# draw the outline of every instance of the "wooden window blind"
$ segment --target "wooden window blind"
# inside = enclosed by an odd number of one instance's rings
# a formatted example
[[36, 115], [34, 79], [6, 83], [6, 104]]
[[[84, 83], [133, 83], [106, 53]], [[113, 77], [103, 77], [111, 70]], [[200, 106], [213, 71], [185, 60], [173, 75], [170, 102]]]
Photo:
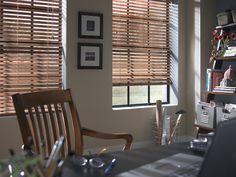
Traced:
[[167, 0], [113, 0], [112, 38], [112, 78], [114, 86], [123, 85], [123, 86], [134, 85], [170, 85], [170, 58], [169, 35], [169, 6], [170, 2]]
[[0, 115], [14, 113], [14, 109], [11, 98], [11, 94], [26, 92], [31, 92], [46, 89], [60, 88], [62, 84], [62, 58], [61, 54], [62, 47], [61, 42], [62, 34], [62, 27], [61, 23], [62, 13], [62, 4], [61, 0], [0, 0], [0, 86], [1, 90], [0, 95]]

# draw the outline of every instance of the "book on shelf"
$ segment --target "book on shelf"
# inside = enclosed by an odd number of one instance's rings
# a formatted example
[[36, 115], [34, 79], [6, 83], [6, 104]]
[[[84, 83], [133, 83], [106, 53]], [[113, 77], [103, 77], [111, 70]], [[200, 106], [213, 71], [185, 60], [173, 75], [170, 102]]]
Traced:
[[217, 89], [213, 89], [213, 92], [217, 92], [228, 93], [236, 93], [236, 91], [232, 90], [223, 90]]
[[216, 86], [213, 90], [213, 92], [219, 92], [232, 93], [236, 93], [236, 87], [226, 87]]
[[215, 87], [220, 85], [220, 83], [224, 76], [224, 72], [225, 72], [224, 70], [214, 69], [209, 69], [209, 67], [206, 71], [206, 91], [212, 91]]
[[236, 91], [236, 87], [228, 86], [225, 87], [221, 86], [216, 86], [215, 89], [222, 90], [231, 90]]
[[229, 57], [236, 56], [236, 49], [227, 49], [224, 54], [224, 57]]
[[224, 57], [229, 57], [236, 56], [236, 48], [235, 44], [232, 46], [228, 46], [227, 49], [224, 54]]
[[212, 69], [209, 69], [209, 67], [206, 71], [206, 84], [205, 82], [206, 87], [206, 91], [211, 91], [211, 82], [212, 78], [211, 80]]

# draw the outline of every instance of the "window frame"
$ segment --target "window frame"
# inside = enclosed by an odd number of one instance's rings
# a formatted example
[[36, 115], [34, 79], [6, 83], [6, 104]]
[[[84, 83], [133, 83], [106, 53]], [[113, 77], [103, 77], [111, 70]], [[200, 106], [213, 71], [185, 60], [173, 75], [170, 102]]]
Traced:
[[[161, 83], [161, 80], [160, 83], [155, 84], [147, 82], [146, 84], [140, 83], [142, 84], [136, 84], [134, 83], [133, 85], [127, 82], [126, 86], [124, 83], [122, 84], [116, 83], [115, 85], [114, 82], [112, 87], [114, 86], [118, 87], [119, 86], [125, 86], [127, 87], [127, 104], [113, 105], [112, 103], [112, 107], [128, 107], [139, 106], [152, 105], [156, 104], [150, 102], [151, 97], [150, 96], [150, 86], [153, 85], [164, 85], [167, 87], [166, 94], [166, 101], [163, 101], [163, 104], [169, 104], [170, 102], [170, 87], [171, 83], [170, 72], [170, 54], [171, 55], [169, 52], [170, 52], [170, 30], [167, 34], [167, 31], [166, 34], [167, 38], [166, 43], [168, 43], [168, 47], [169, 49], [167, 49], [168, 53], [166, 59], [167, 63], [166, 66], [169, 67], [168, 71], [169, 73], [169, 75], [166, 84]], [[130, 104], [130, 86], [141, 86], [144, 85], [148, 87], [148, 91], [147, 89], [148, 95], [148, 101], [144, 103], [136, 104]], [[165, 2], [169, 5], [166, 6], [167, 9], [166, 10], [168, 14], [167, 13], [167, 18], [169, 19], [166, 24], [166, 25], [169, 30], [170, 20], [170, 3], [172, 3], [168, 0], [164, 0], [160, 2]], [[127, 0], [127, 4], [132, 3], [132, 0]], [[114, 45], [112, 43], [112, 54]], [[112, 6], [112, 14], [113, 12], [113, 4]], [[149, 31], [147, 35], [151, 35]], [[148, 5], [148, 12], [150, 7]], [[112, 100], [113, 98], [113, 91], [112, 93]], [[112, 64], [113, 66], [114, 59], [112, 62]], [[128, 7], [126, 8], [129, 9], [128, 5], [126, 6]], [[113, 53], [112, 55], [112, 60], [113, 58]], [[128, 14], [128, 10], [127, 11], [127, 15]], [[113, 24], [113, 20], [112, 18], [112, 22]], [[128, 20], [127, 21], [127, 23], [129, 23]], [[112, 27], [112, 31], [113, 33], [113, 29]], [[113, 37], [112, 35], [112, 39], [113, 41]], [[112, 71], [114, 68], [112, 67]], [[149, 0], [146, 1], [149, 2]], [[128, 47], [127, 50], [129, 50]], [[126, 18], [129, 19], [128, 17]], [[151, 54], [146, 54], [149, 55]], [[130, 69], [129, 67], [128, 70]], [[168, 80], [169, 78], [169, 82]], [[128, 31], [127, 32], [128, 34]]]
[[[148, 89], [148, 102], [146, 103], [134, 104], [130, 104], [130, 89], [129, 87], [131, 86], [126, 86], [127, 88], [127, 96], [126, 94], [127, 100], [127, 104], [112, 105], [113, 108], [115, 108], [129, 107], [144, 106], [154, 105], [157, 103], [151, 103], [150, 100], [151, 97], [150, 92], [150, 85], [147, 85]], [[167, 90], [166, 99], [168, 101], [162, 101], [162, 104], [169, 104], [170, 102], [170, 85], [166, 85], [167, 88], [166, 92]]]

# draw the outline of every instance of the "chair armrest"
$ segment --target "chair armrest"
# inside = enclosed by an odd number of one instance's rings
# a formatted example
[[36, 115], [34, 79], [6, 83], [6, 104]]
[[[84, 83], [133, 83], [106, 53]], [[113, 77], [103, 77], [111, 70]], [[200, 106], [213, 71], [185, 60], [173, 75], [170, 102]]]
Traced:
[[88, 136], [96, 138], [105, 139], [125, 139], [126, 141], [126, 143], [124, 147], [123, 146], [123, 150], [130, 150], [131, 145], [133, 138], [131, 134], [123, 133], [108, 133], [100, 132], [93, 130], [85, 128], [82, 128], [82, 135]]

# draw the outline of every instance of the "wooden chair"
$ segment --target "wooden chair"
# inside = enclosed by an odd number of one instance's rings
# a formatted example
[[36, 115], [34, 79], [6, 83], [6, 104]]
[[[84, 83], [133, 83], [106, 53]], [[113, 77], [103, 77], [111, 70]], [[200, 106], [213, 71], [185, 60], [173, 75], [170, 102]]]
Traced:
[[[88, 129], [81, 126], [77, 112], [73, 102], [71, 94], [70, 89], [65, 90], [52, 90], [21, 94], [16, 94], [12, 96], [15, 109], [24, 144], [28, 144], [28, 137], [32, 137], [35, 152], [42, 155], [46, 158], [48, 157], [51, 151], [52, 147], [55, 142], [59, 137], [64, 136], [66, 140], [62, 149], [63, 153], [62, 154], [64, 157], [71, 151], [75, 152], [78, 155], [82, 155], [83, 151], [83, 135], [92, 137], [96, 138], [107, 139], [122, 139], [127, 140], [123, 150], [129, 150], [131, 146], [132, 140], [132, 135], [124, 133], [104, 133]], [[41, 146], [41, 142], [45, 142], [45, 147]]]

